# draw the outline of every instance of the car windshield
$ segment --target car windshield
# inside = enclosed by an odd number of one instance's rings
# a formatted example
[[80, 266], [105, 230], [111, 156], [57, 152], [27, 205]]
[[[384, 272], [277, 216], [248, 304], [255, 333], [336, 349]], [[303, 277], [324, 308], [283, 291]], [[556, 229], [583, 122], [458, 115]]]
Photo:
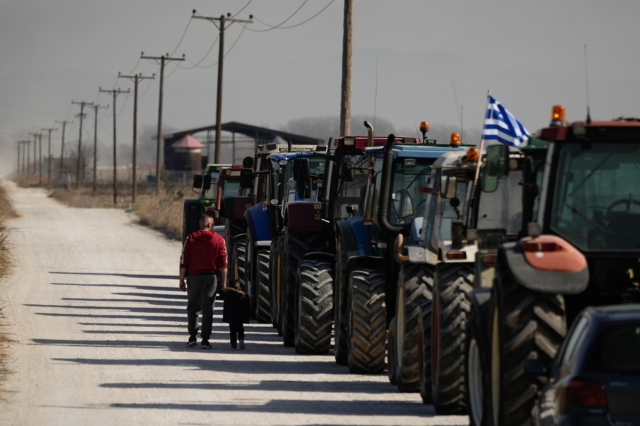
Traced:
[[640, 251], [640, 172], [640, 148], [638, 143], [601, 143], [585, 147], [579, 143], [561, 144], [551, 219], [551, 229], [584, 251]]
[[629, 374], [637, 375], [640, 374], [640, 335], [640, 322], [635, 322], [626, 324], [609, 326], [601, 331], [592, 349], [587, 369], [591, 372], [596, 373], [606, 373]]
[[430, 167], [436, 158], [409, 159], [405, 158], [397, 158], [393, 167], [393, 181], [392, 198], [389, 207], [389, 222], [393, 225], [400, 225], [409, 224], [414, 219], [416, 215], [420, 215], [423, 211], [427, 195], [426, 191], [420, 191], [420, 188], [426, 188], [430, 175]]

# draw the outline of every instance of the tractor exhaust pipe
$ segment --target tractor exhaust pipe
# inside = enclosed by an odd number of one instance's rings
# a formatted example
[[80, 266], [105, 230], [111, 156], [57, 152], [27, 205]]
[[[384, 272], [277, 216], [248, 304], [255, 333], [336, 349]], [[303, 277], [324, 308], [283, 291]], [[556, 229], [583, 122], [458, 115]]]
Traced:
[[393, 163], [393, 152], [392, 150], [395, 137], [392, 133], [388, 137], [383, 153], [383, 162], [380, 197], [380, 206], [378, 214], [379, 221], [382, 228], [391, 233], [398, 233], [402, 231], [404, 227], [391, 225], [388, 220], [389, 201], [391, 196], [391, 183]]
[[374, 146], [373, 145], [374, 137], [374, 128], [370, 122], [366, 121], [364, 121], [364, 126], [367, 128], [368, 132], [368, 142], [367, 146], [370, 147]]

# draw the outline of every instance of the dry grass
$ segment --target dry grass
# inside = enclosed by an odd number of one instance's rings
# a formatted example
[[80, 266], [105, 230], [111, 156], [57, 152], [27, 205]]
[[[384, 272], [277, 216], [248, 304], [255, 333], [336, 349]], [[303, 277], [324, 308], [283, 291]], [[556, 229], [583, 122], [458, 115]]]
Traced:
[[134, 207], [134, 211], [139, 218], [141, 224], [163, 231], [169, 236], [180, 241], [182, 237], [183, 215], [183, 203], [186, 191], [178, 190], [170, 190], [164, 189], [159, 195], [151, 194], [139, 197]]
[[[6, 224], [6, 220], [18, 216], [4, 187], [0, 184], [0, 282], [11, 272], [13, 264], [13, 259], [11, 253], [11, 248], [7, 238], [8, 228]], [[8, 346], [12, 341], [6, 329], [5, 318], [3, 312], [3, 305], [0, 305], [0, 383], [2, 383], [10, 372], [7, 367]], [[0, 391], [0, 400], [4, 396]]]

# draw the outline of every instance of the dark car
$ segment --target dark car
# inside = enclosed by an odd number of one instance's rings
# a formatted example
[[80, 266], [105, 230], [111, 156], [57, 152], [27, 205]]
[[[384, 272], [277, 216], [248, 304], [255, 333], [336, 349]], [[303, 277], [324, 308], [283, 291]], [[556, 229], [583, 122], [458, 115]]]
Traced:
[[552, 365], [548, 367], [535, 360], [527, 361], [524, 368], [527, 374], [545, 375], [549, 377], [548, 383], [542, 390], [532, 412], [532, 424], [541, 426], [588, 425], [640, 426], [640, 305], [620, 305], [611, 307], [588, 308], [577, 317]]

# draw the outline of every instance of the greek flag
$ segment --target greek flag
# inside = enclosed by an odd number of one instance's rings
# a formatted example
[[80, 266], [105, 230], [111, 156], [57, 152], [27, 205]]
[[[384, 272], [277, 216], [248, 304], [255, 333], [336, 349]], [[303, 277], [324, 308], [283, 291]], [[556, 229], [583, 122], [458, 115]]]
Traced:
[[483, 138], [488, 141], [493, 140], [512, 147], [518, 148], [527, 142], [530, 136], [529, 132], [525, 128], [510, 112], [493, 97], [489, 96], [483, 131]]

